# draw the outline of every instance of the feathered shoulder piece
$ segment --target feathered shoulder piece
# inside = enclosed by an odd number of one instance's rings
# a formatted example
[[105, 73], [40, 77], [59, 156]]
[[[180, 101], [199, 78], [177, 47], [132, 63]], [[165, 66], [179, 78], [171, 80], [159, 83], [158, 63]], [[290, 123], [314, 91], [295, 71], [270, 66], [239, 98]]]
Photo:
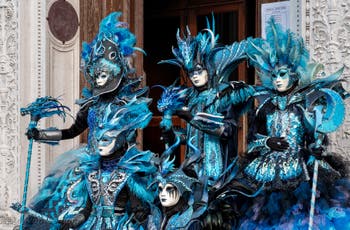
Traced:
[[250, 62], [257, 70], [262, 83], [265, 87], [272, 88], [271, 72], [283, 66], [289, 68], [292, 73], [295, 73], [300, 81], [308, 81], [303, 78], [308, 78], [307, 73], [307, 67], [309, 59], [309, 53], [305, 46], [302, 38], [297, 36], [289, 30], [284, 31], [278, 23], [277, 25], [272, 17], [268, 22], [266, 29], [266, 39], [258, 38], [255, 39], [251, 38], [247, 39], [248, 43], [246, 52]]

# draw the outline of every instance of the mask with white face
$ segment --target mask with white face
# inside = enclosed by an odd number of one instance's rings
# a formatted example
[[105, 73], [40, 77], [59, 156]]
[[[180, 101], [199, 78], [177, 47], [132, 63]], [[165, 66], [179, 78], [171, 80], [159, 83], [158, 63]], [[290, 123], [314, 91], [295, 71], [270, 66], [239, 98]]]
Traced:
[[189, 71], [188, 75], [192, 83], [195, 87], [201, 87], [205, 86], [208, 82], [208, 73], [206, 69], [205, 69], [200, 65], [196, 65], [194, 69], [190, 72]]
[[170, 183], [166, 183], [165, 185], [161, 183], [160, 182], [158, 187], [159, 189], [159, 198], [162, 206], [165, 207], [171, 207], [175, 205], [179, 202], [180, 196], [180, 194], [178, 190], [174, 185]]
[[105, 85], [107, 82], [110, 76], [110, 73], [106, 71], [102, 71], [100, 72], [99, 72], [95, 79], [96, 85], [97, 87], [101, 87]]
[[112, 154], [117, 150], [121, 148], [125, 145], [126, 142], [125, 137], [126, 139], [125, 135], [118, 135], [117, 137], [113, 136], [108, 136], [108, 132], [103, 135], [103, 136], [98, 142], [98, 150], [100, 155], [103, 156], [108, 156]]
[[279, 92], [284, 92], [288, 90], [292, 87], [293, 83], [292, 79], [290, 75], [290, 70], [286, 67], [280, 67], [276, 72], [272, 74], [272, 82], [275, 89]]

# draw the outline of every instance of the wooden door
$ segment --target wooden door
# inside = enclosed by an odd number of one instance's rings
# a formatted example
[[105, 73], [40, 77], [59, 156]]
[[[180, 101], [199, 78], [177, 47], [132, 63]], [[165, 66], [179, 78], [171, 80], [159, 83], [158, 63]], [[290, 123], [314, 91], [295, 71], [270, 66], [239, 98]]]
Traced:
[[[187, 0], [169, 1], [153, 0], [151, 1], [145, 1], [144, 13], [145, 17], [144, 24], [144, 47], [147, 55], [144, 61], [144, 66], [147, 77], [147, 85], [151, 87], [150, 96], [154, 100], [151, 107], [154, 117], [150, 124], [144, 131], [144, 147], [155, 152], [160, 152], [164, 151], [164, 145], [160, 140], [160, 132], [159, 123], [161, 119], [161, 115], [156, 108], [156, 103], [159, 98], [162, 90], [158, 88], [151, 88], [155, 85], [163, 85], [168, 86], [173, 83], [178, 76], [181, 76], [182, 83], [187, 83], [183, 73], [181, 73], [179, 67], [164, 64], [158, 65], [159, 60], [173, 58], [171, 47], [177, 45], [175, 36], [178, 28], [184, 32], [186, 24], [194, 35], [199, 31], [206, 28], [206, 16], [211, 20], [212, 14], [214, 14], [216, 29], [216, 33], [220, 35], [219, 43], [228, 44], [245, 39], [249, 35], [253, 35], [255, 31], [255, 1], [221, 1]], [[247, 120], [245, 116], [241, 120], [239, 134], [239, 152], [245, 151], [246, 146]], [[254, 83], [254, 77], [249, 80], [247, 76], [246, 63], [242, 63], [239, 67], [231, 76], [231, 80], [242, 80], [250, 83]], [[184, 126], [184, 123], [174, 115], [173, 120], [175, 125]], [[184, 148], [181, 148], [181, 155], [183, 160]]]

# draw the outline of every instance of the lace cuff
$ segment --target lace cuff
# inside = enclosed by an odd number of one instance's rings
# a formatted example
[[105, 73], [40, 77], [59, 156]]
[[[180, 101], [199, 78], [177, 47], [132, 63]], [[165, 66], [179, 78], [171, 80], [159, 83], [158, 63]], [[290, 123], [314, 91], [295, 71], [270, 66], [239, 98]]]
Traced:
[[258, 134], [256, 134], [256, 139], [252, 141], [248, 144], [248, 153], [250, 153], [254, 151], [257, 151], [265, 149], [266, 150], [270, 150], [266, 143], [269, 137], [264, 135]]

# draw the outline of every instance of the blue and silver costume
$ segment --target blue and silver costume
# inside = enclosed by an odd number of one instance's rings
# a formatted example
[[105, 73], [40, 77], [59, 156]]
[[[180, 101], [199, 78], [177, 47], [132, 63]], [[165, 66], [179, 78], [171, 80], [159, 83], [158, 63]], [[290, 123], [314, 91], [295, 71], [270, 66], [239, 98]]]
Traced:
[[152, 206], [147, 226], [148, 229], [166, 230], [185, 229], [201, 229], [201, 217], [206, 210], [207, 206], [206, 202], [207, 196], [206, 187], [204, 187], [204, 177], [199, 178], [197, 174], [193, 171], [192, 164], [197, 164], [201, 159], [201, 155], [197, 148], [190, 143], [189, 142], [189, 147], [195, 151], [195, 154], [190, 158], [183, 162], [179, 168], [175, 169], [174, 162], [175, 158], [171, 159], [170, 155], [180, 142], [180, 138], [177, 138], [176, 142], [162, 154], [156, 175], [153, 183], [158, 183], [163, 185], [170, 184], [175, 187], [176, 191], [170, 191], [180, 196], [179, 202], [169, 207], [159, 207], [155, 205]]
[[[140, 50], [135, 46], [136, 38], [127, 27], [126, 23], [121, 22], [117, 19], [121, 16], [121, 12], [113, 12], [101, 21], [99, 31], [91, 43], [83, 42], [81, 54], [81, 70], [90, 86], [90, 88], [84, 88], [82, 92], [83, 98], [76, 101], [81, 106], [74, 123], [70, 128], [61, 130], [53, 129], [41, 130], [35, 135], [30, 136], [39, 141], [53, 140], [58, 141], [73, 138], [80, 134], [89, 127], [88, 140], [88, 152], [96, 152], [95, 128], [100, 124], [101, 116], [109, 104], [124, 105], [134, 97], [142, 97], [148, 92], [148, 87], [140, 88], [141, 79], [135, 76], [135, 71], [128, 65], [127, 58], [132, 56], [135, 50]], [[106, 79], [104, 85], [98, 85], [97, 80], [99, 78]]]
[[[99, 32], [90, 44], [84, 43], [81, 56], [82, 60], [82, 71], [92, 88], [83, 90], [83, 98], [78, 101], [81, 107], [74, 124], [67, 130], [53, 130], [57, 133], [53, 136], [51, 130], [40, 130], [33, 138], [39, 141], [44, 140], [60, 140], [74, 137], [89, 127], [88, 142], [87, 146], [64, 153], [57, 160], [50, 173], [45, 179], [41, 188], [29, 206], [34, 211], [48, 217], [56, 223], [47, 223], [31, 216], [26, 217], [26, 229], [49, 228], [53, 229], [69, 227], [76, 229], [108, 229], [139, 228], [137, 222], [147, 217], [148, 203], [153, 200], [153, 193], [145, 189], [150, 181], [150, 174], [156, 170], [151, 163], [153, 154], [148, 151], [142, 152], [135, 147], [135, 136], [137, 128], [144, 128], [148, 123], [151, 117], [148, 107], [150, 99], [143, 97], [149, 88], [138, 88], [141, 80], [137, 78], [130, 78], [134, 73], [127, 63], [126, 57], [130, 56], [136, 49], [135, 44], [135, 37], [126, 27], [125, 23], [119, 22], [120, 13], [112, 13], [102, 20]], [[116, 140], [116, 143], [122, 143], [111, 157], [103, 157], [98, 155], [100, 143], [105, 139]], [[105, 80], [103, 84], [98, 83], [97, 79]], [[34, 131], [31, 135], [35, 135]]]
[[[178, 114], [178, 110], [188, 111], [186, 131], [180, 133], [185, 140], [189, 140], [194, 136], [193, 143], [205, 155], [203, 161], [195, 167], [199, 176], [204, 175], [209, 177], [209, 184], [217, 179], [237, 153], [237, 126], [238, 118], [241, 114], [247, 102], [254, 92], [253, 88], [242, 82], [230, 82], [228, 78], [230, 74], [237, 67], [238, 63], [246, 57], [245, 53], [246, 41], [235, 43], [229, 46], [217, 47], [216, 46], [218, 36], [215, 36], [208, 23], [208, 27], [196, 36], [192, 36], [188, 29], [184, 38], [181, 38], [178, 31], [177, 35], [178, 47], [172, 49], [175, 59], [161, 61], [160, 63], [167, 63], [176, 65], [184, 69], [190, 79], [192, 74], [199, 74], [205, 70], [209, 76], [206, 85], [199, 87], [195, 86], [173, 90], [175, 94], [179, 94], [179, 96], [173, 96], [172, 99], [180, 101], [182, 103], [170, 103], [167, 97], [170, 97], [168, 92], [164, 94], [158, 103], [158, 107], [164, 114], [163, 119], [168, 119], [174, 114]], [[192, 157], [194, 151], [187, 147], [186, 152], [186, 158]], [[170, 128], [169, 124], [163, 120], [164, 128]]]
[[[55, 220], [61, 225], [76, 229], [108, 229], [141, 228], [140, 223], [146, 220], [150, 202], [154, 199], [152, 191], [146, 189], [151, 181], [151, 175], [157, 170], [152, 164], [153, 153], [146, 151], [139, 151], [135, 145], [128, 145], [136, 128], [144, 128], [150, 120], [151, 114], [148, 108], [149, 100], [135, 100], [123, 106], [108, 105], [102, 118], [103, 123], [96, 129], [96, 138], [100, 143], [109, 138], [115, 139], [117, 143], [122, 145], [110, 156], [100, 156], [96, 154], [84, 153], [66, 153], [52, 170], [51, 174], [45, 179], [43, 186], [33, 200], [30, 206], [36, 212]], [[38, 228], [38, 221], [28, 218], [26, 224], [27, 228], [34, 229]], [[56, 229], [60, 225], [51, 225], [50, 229]], [[124, 145], [122, 140], [127, 140]], [[44, 225], [39, 222], [40, 227]]]
[[[251, 63], [257, 70], [262, 83], [262, 87], [257, 87], [256, 95], [260, 102], [250, 135], [248, 147], [248, 156], [251, 160], [243, 167], [244, 180], [254, 185], [263, 185], [265, 190], [261, 195], [251, 201], [251, 206], [244, 213], [241, 223], [240, 229], [307, 229], [310, 208], [311, 186], [310, 178], [313, 174], [311, 166], [316, 157], [321, 167], [315, 210], [314, 223], [320, 229], [337, 229], [345, 223], [349, 223], [350, 216], [349, 183], [346, 179], [335, 180], [341, 176], [333, 167], [332, 156], [325, 156], [326, 141], [325, 134], [336, 129], [342, 123], [345, 113], [343, 101], [348, 95], [342, 87], [339, 78], [343, 69], [325, 78], [315, 78], [322, 65], [309, 62], [309, 54], [304, 45], [302, 39], [297, 37], [290, 31], [283, 31], [280, 26], [271, 19], [266, 30], [267, 39], [248, 39], [247, 54]], [[278, 90], [282, 83], [277, 83], [276, 78], [289, 81], [288, 86], [283, 90]], [[350, 225], [346, 224], [340, 229], [350, 229]]]

